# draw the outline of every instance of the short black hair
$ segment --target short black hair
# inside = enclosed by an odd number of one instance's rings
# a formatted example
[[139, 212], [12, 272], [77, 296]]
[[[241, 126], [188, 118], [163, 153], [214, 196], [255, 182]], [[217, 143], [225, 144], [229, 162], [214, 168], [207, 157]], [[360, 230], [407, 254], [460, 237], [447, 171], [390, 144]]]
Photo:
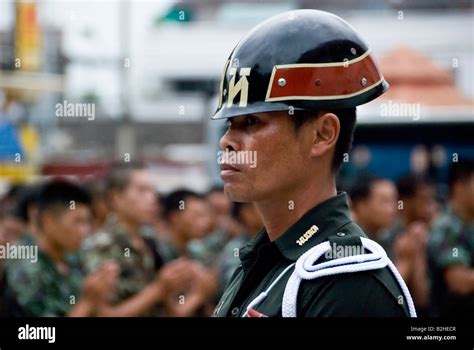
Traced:
[[415, 196], [420, 187], [425, 186], [435, 187], [434, 181], [427, 177], [422, 175], [416, 174], [408, 174], [399, 178], [396, 185], [400, 198], [410, 198]]
[[469, 180], [474, 173], [474, 160], [470, 159], [460, 158], [457, 162], [453, 162], [450, 167], [448, 173], [448, 185], [450, 193], [452, 193], [453, 188], [456, 183], [461, 181], [465, 181]]
[[358, 177], [349, 191], [349, 195], [351, 200], [354, 205], [370, 197], [373, 184], [380, 181], [384, 181], [385, 179], [381, 177], [369, 174], [365, 174]]
[[20, 193], [28, 186], [26, 185], [16, 184], [12, 184], [11, 186], [1, 199], [2, 203], [4, 201], [16, 201], [19, 197]]
[[105, 189], [107, 193], [113, 190], [122, 191], [127, 187], [130, 181], [131, 175], [133, 171], [142, 170], [146, 168], [142, 163], [138, 162], [127, 162], [129, 163], [121, 162], [113, 163], [105, 179]]
[[16, 216], [24, 222], [26, 223], [33, 219], [29, 217], [29, 210], [30, 206], [37, 204], [39, 199], [39, 195], [42, 186], [41, 182], [40, 183], [28, 185], [19, 190], [18, 195], [18, 200], [16, 204], [15, 211]]
[[58, 212], [61, 212], [70, 208], [72, 202], [73, 200], [74, 205], [81, 204], [89, 206], [91, 205], [91, 195], [81, 186], [62, 179], [58, 179], [56, 180], [52, 180], [44, 184], [41, 188], [38, 195], [38, 214], [40, 218], [43, 215], [45, 211], [54, 210]]
[[336, 109], [326, 110], [317, 112], [302, 110], [295, 110], [292, 118], [295, 132], [296, 132], [306, 123], [316, 117], [318, 117], [324, 113], [332, 113], [336, 115], [340, 122], [340, 133], [336, 145], [332, 165], [332, 170], [337, 173], [342, 164], [345, 154], [349, 152], [352, 145], [357, 116], [356, 109], [355, 107], [354, 108]]
[[161, 198], [161, 202], [163, 210], [163, 217], [167, 219], [174, 212], [180, 210], [181, 201], [185, 201], [190, 198], [200, 199], [201, 200], [205, 200], [203, 196], [191, 190], [187, 189], [178, 189]]

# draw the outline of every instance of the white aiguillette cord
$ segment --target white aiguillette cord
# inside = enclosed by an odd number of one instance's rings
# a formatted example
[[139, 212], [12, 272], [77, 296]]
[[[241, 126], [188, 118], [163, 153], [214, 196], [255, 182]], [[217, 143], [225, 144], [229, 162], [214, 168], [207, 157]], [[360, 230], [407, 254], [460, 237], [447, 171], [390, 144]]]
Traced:
[[246, 309], [246, 312], [241, 316], [243, 317], [247, 317], [249, 309], [255, 308], [258, 304], [259, 304], [267, 297], [268, 293], [277, 283], [285, 274], [285, 273], [295, 265], [295, 263], [292, 263], [283, 270], [280, 274], [271, 284], [265, 291], [261, 293], [254, 299], [250, 302]]
[[372, 270], [384, 268], [388, 266], [398, 282], [407, 301], [410, 317], [416, 317], [415, 307], [409, 291], [405, 283], [393, 263], [391, 262], [383, 248], [376, 242], [366, 238], [360, 237], [363, 247], [370, 251], [370, 253], [350, 256], [331, 260], [323, 263], [314, 264], [321, 256], [331, 249], [329, 241], [325, 241], [310, 249], [299, 258], [296, 263], [289, 265], [275, 280], [265, 291], [260, 294], [248, 305], [247, 310], [243, 316], [246, 317], [249, 309], [254, 308], [264, 300], [270, 291], [289, 269], [295, 265], [295, 269], [289, 279], [284, 292], [282, 306], [282, 317], [296, 317], [298, 289], [302, 280], [313, 280], [320, 277], [339, 274]]

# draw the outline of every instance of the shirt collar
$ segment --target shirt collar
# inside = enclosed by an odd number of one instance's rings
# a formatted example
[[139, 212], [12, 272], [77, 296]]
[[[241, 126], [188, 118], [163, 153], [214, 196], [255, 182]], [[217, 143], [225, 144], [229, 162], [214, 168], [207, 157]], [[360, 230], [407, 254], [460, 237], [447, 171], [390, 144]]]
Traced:
[[328, 239], [328, 237], [336, 233], [343, 226], [352, 221], [347, 203], [347, 197], [346, 193], [342, 192], [319, 204], [306, 213], [303, 217], [278, 238], [275, 242], [283, 256], [290, 260], [295, 261], [304, 253], [311, 248]]
[[311, 248], [328, 239], [328, 237], [336, 233], [342, 227], [351, 221], [350, 213], [347, 202], [347, 196], [345, 192], [340, 192], [335, 196], [321, 203], [314, 207], [277, 239], [271, 243], [265, 229], [263, 229], [245, 246], [240, 251], [239, 255], [243, 265], [251, 263], [258, 252], [259, 247], [268, 244], [274, 244], [285, 258], [290, 260], [295, 261], [304, 253]]
[[[120, 223], [116, 214], [112, 213], [107, 216], [106, 221], [104, 225], [105, 231], [109, 232], [109, 234], [113, 235], [117, 239], [121, 240], [124, 242], [131, 242], [131, 237], [129, 233], [125, 227]], [[146, 238], [146, 233], [143, 226], [139, 230], [139, 235], [144, 238]]]
[[458, 215], [454, 209], [452, 205], [448, 205], [446, 209], [445, 210], [445, 215], [449, 216], [451, 223], [450, 221], [451, 226], [457, 226], [459, 231], [462, 227], [466, 226], [469, 226], [474, 224], [471, 220], [471, 222], [467, 222]]
[[251, 265], [258, 251], [259, 247], [265, 244], [269, 244], [270, 241], [265, 229], [262, 229], [261, 231], [239, 250], [239, 257], [244, 267], [247, 267]]

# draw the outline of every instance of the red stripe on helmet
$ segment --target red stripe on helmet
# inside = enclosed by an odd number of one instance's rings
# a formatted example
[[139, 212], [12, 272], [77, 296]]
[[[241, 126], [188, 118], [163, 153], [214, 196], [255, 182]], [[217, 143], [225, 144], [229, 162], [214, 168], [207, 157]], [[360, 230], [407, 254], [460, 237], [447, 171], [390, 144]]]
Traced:
[[327, 65], [321, 64], [299, 64], [276, 66], [274, 70], [266, 100], [305, 99], [328, 99], [343, 98], [359, 93], [368, 89], [381, 81], [383, 77], [375, 63], [371, 58], [370, 54], [366, 54], [362, 59], [355, 59], [351, 61], [335, 63]]

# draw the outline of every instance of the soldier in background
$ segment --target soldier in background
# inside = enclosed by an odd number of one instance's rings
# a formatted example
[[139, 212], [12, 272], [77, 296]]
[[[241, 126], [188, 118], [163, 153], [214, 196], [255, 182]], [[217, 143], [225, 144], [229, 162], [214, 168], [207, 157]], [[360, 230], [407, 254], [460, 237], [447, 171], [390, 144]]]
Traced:
[[109, 208], [107, 204], [106, 188], [105, 179], [96, 179], [86, 184], [88, 189], [91, 194], [92, 200], [91, 206], [93, 217], [93, 232], [100, 230], [106, 222], [109, 212]]
[[233, 216], [232, 217], [233, 204], [225, 194], [223, 188], [220, 186], [214, 186], [206, 193], [206, 198], [212, 209], [215, 214], [218, 228], [232, 237], [240, 233], [240, 227]]
[[38, 231], [34, 238], [30, 236], [25, 236], [18, 242], [18, 246], [29, 249], [38, 247], [37, 256], [21, 257], [7, 261], [5, 284], [3, 291], [5, 306], [5, 312], [6, 316], [28, 317], [51, 316], [93, 316], [99, 313], [98, 306], [107, 299], [114, 286], [117, 270], [114, 264], [105, 261], [95, 272], [85, 276], [74, 254], [79, 248], [82, 240], [88, 233], [90, 229], [90, 196], [82, 188], [70, 183], [58, 181], [54, 181], [43, 185], [38, 197]]
[[162, 243], [163, 255], [168, 259], [186, 257], [194, 260], [193, 271], [193, 279], [189, 289], [181, 291], [176, 295], [169, 298], [167, 305], [168, 312], [172, 316], [210, 316], [214, 303], [214, 297], [217, 291], [217, 269], [215, 265], [217, 255], [215, 247], [198, 241], [207, 238], [213, 223], [209, 212], [211, 208], [204, 197], [192, 191], [184, 189], [179, 189], [163, 197], [163, 215], [166, 220], [169, 231], [168, 241]]
[[[427, 273], [426, 248], [427, 226], [422, 222], [417, 221], [413, 222], [413, 218], [425, 217], [414, 214], [414, 208], [418, 207], [412, 202], [419, 200], [415, 198], [414, 181], [412, 186], [408, 186], [408, 180], [404, 180], [405, 185], [401, 187], [400, 198], [397, 193], [397, 189], [391, 180], [373, 176], [363, 176], [357, 180], [351, 192], [351, 200], [356, 222], [373, 238], [382, 244], [408, 286], [412, 295], [418, 311], [425, 312], [429, 298], [429, 285]], [[397, 207], [397, 198], [403, 200], [403, 206]], [[401, 208], [401, 217], [397, 218], [397, 208]], [[407, 187], [411, 187], [414, 189], [408, 192]], [[417, 210], [421, 212], [422, 208]]]
[[150, 175], [144, 167], [136, 164], [127, 163], [114, 166], [111, 170], [107, 179], [107, 197], [111, 212], [103, 229], [90, 237], [84, 242], [82, 252], [85, 265], [88, 271], [94, 271], [106, 261], [113, 260], [119, 267], [120, 271], [114, 296], [110, 303], [106, 303], [101, 306], [101, 314], [108, 316], [120, 317], [131, 316], [163, 316], [162, 304], [172, 290], [178, 288], [185, 288], [192, 275], [192, 270], [187, 262], [183, 260], [179, 260], [165, 264], [159, 252], [159, 243], [149, 230], [144, 230], [145, 226], [152, 223], [157, 210], [155, 191]]
[[448, 174], [449, 198], [449, 205], [445, 212], [434, 223], [429, 242], [429, 265], [433, 280], [433, 314], [444, 317], [471, 318], [474, 314], [474, 160], [461, 160], [452, 164]]
[[366, 175], [357, 179], [350, 192], [351, 208], [354, 220], [367, 234], [368, 236], [377, 241], [380, 241], [380, 236], [382, 232], [392, 226], [395, 221], [397, 212], [397, 191], [395, 186], [391, 180], [379, 177]]
[[410, 174], [401, 177], [397, 182], [397, 188], [399, 195], [399, 201], [400, 216], [392, 227], [384, 232], [381, 238], [389, 256], [393, 259], [412, 292], [413, 298], [419, 314], [424, 317], [428, 312], [430, 293], [430, 283], [428, 273], [427, 243], [431, 224], [438, 211], [438, 204], [436, 200], [436, 187], [432, 181], [422, 176], [414, 174]]
[[204, 238], [198, 239], [193, 239], [188, 246], [189, 253], [196, 259], [202, 262], [206, 265], [213, 265], [215, 266], [226, 244], [234, 237], [240, 235], [241, 231], [241, 225], [237, 222], [236, 218], [231, 215], [232, 203], [227, 197], [220, 186], [215, 186], [208, 191], [204, 197], [209, 207], [208, 211], [210, 214], [210, 223], [209, 232]]
[[18, 193], [18, 200], [16, 204], [15, 212], [17, 216], [23, 223], [23, 230], [20, 236], [27, 242], [34, 242], [38, 230], [37, 225], [38, 227], [38, 206], [39, 194], [42, 187], [42, 183], [34, 183], [26, 186], [20, 189]]
[[237, 267], [240, 265], [239, 250], [248, 243], [250, 239], [256, 235], [263, 227], [263, 223], [260, 215], [253, 203], [243, 203], [233, 202], [232, 215], [235, 220], [240, 223], [240, 227], [239, 234], [234, 236], [225, 246], [219, 258], [219, 263], [220, 285], [222, 289], [224, 288]]

